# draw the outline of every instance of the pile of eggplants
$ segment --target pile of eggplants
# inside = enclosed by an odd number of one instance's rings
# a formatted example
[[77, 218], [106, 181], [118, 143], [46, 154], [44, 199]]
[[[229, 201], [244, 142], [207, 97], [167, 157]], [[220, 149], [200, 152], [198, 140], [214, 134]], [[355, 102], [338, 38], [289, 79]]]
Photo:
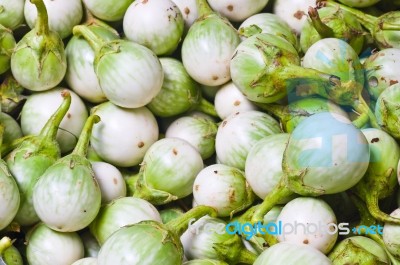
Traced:
[[400, 264], [400, 1], [378, 0], [133, 0], [0, 0], [0, 265], [151, 265], [155, 264], [188, 265], [289, 265]]

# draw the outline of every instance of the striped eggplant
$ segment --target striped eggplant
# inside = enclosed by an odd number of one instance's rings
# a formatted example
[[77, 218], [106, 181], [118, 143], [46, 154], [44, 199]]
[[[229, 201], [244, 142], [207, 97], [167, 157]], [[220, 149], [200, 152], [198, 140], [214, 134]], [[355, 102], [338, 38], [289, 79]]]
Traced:
[[355, 17], [344, 10], [333, 7], [323, 7], [318, 9], [316, 8], [310, 7], [308, 11], [309, 18], [306, 22], [300, 35], [300, 42], [301, 48], [304, 53], [316, 42], [324, 38], [336, 38], [348, 42], [353, 49], [358, 54], [362, 51], [365, 40], [365, 33], [360, 23]]
[[[95, 55], [93, 50], [87, 41], [83, 37], [77, 36], [73, 36], [68, 42], [65, 49], [67, 62], [67, 71], [65, 76], [65, 80], [71, 89], [82, 98], [93, 103], [100, 103], [107, 100], [102, 90], [101, 90], [99, 82], [95, 73], [94, 62]], [[118, 34], [115, 30], [94, 18], [90, 17], [86, 20], [85, 25], [88, 25], [93, 31], [104, 39], [108, 41], [114, 40], [119, 38]]]
[[124, 15], [128, 8], [135, 0], [121, 0], [117, 1], [101, 0], [82, 0], [87, 9], [95, 16], [102, 20], [107, 21], [119, 21], [123, 19]]
[[81, 36], [86, 39], [94, 51], [95, 55], [94, 64], [95, 72], [102, 90], [109, 101], [121, 107], [128, 108], [138, 108], [146, 105], [158, 94], [161, 89], [164, 75], [160, 61], [154, 52], [142, 45], [126, 40], [119, 39], [108, 41], [102, 38], [93, 31], [90, 27], [84, 25], [74, 26], [73, 32], [75, 36]]
[[164, 78], [162, 87], [159, 93], [152, 99], [150, 103], [146, 105], [154, 114], [160, 117], [169, 117], [179, 115], [189, 111], [197, 110], [213, 116], [217, 116], [214, 106], [212, 104], [202, 97], [200, 85], [192, 79], [186, 70], [181, 61], [168, 57], [164, 57], [160, 59], [164, 74]]
[[193, 190], [193, 184], [197, 175], [203, 168], [204, 164], [201, 156], [197, 149], [188, 142], [178, 138], [163, 138], [152, 144], [146, 153], [141, 164], [139, 175], [135, 188], [134, 196], [140, 198], [144, 199], [156, 205], [165, 204], [172, 201], [183, 198], [191, 194]]
[[282, 242], [269, 248], [262, 253], [257, 259], [253, 265], [274, 265], [278, 264], [293, 265], [303, 264], [312, 265], [332, 265], [331, 261], [323, 253], [316, 249], [310, 246], [304, 245], [299, 245], [291, 243], [286, 242]]
[[400, 48], [387, 48], [373, 53], [366, 58], [363, 64], [365, 71], [365, 77], [366, 79], [365, 86], [373, 100], [377, 100], [382, 92], [388, 87], [392, 85], [400, 82], [400, 73], [396, 70], [400, 64]]
[[199, 83], [204, 85], [213, 86], [221, 85], [229, 81], [231, 77], [229, 67], [230, 63], [230, 59], [240, 41], [240, 37], [235, 29], [226, 18], [224, 18], [212, 11], [206, 0], [197, 0], [198, 18], [190, 28], [182, 43], [181, 54], [183, 64], [190, 76]]
[[38, 13], [38, 17], [35, 23], [35, 27], [31, 31], [24, 35], [22, 39], [18, 42], [11, 56], [11, 71], [16, 80], [25, 88], [32, 91], [44, 91], [55, 87], [62, 81], [65, 75], [67, 67], [64, 45], [59, 35], [55, 32], [49, 29], [48, 14], [43, 0], [28, 0], [35, 5]]
[[33, 204], [37, 214], [43, 223], [55, 231], [68, 232], [72, 232], [80, 230], [89, 225], [94, 219], [98, 213], [101, 205], [101, 192], [89, 160], [86, 157], [90, 137], [93, 126], [100, 121], [99, 116], [91, 115], [87, 120], [78, 141], [77, 145], [71, 153], [63, 157], [58, 160], [46, 170], [35, 185], [33, 191]]
[[229, 116], [224, 120], [220, 124], [217, 131], [216, 140], [216, 153], [220, 162], [226, 165], [235, 167], [244, 171], [246, 158], [251, 147], [264, 137], [281, 132], [279, 124], [276, 120], [269, 115], [260, 111], [253, 111], [238, 112]]
[[199, 116], [184, 116], [177, 119], [170, 124], [167, 129], [165, 133], [165, 138], [179, 138], [185, 140], [191, 144], [197, 149], [201, 156], [203, 160], [208, 158], [212, 156], [215, 152], [215, 140], [218, 127], [216, 123], [210, 119]]
[[338, 77], [342, 85], [332, 90], [324, 91], [320, 90], [316, 93], [340, 105], [347, 105], [352, 107], [359, 115], [354, 122], [356, 126], [360, 128], [366, 124], [368, 120], [373, 127], [379, 128], [375, 117], [368, 104], [362, 95], [364, 84], [364, 70], [357, 54], [350, 44], [340, 39], [334, 38], [325, 38], [315, 42], [307, 51], [303, 58], [302, 66], [314, 69]]
[[161, 222], [161, 218], [157, 209], [151, 204], [149, 202], [139, 198], [129, 197], [124, 197], [115, 200], [107, 204], [102, 206], [98, 214], [89, 227], [92, 234], [96, 238], [100, 245], [103, 245], [106, 240], [116, 231], [122, 227], [127, 225], [131, 225], [146, 220], [152, 220]]
[[[190, 210], [180, 217], [172, 221], [165, 225], [155, 221], [144, 221], [131, 225], [123, 227], [110, 236], [101, 248], [98, 257], [98, 265], [151, 265], [155, 264], [174, 265], [181, 264], [183, 260], [184, 254], [183, 247], [179, 237], [188, 228], [189, 222], [192, 218], [199, 218], [206, 215], [215, 216], [215, 209], [204, 206], [199, 206]], [[142, 243], [138, 244], [139, 240]]]
[[8, 0], [0, 0], [0, 24], [7, 28], [9, 28], [13, 30], [22, 25], [24, 21], [24, 4], [25, 0], [16, 0], [12, 1]]

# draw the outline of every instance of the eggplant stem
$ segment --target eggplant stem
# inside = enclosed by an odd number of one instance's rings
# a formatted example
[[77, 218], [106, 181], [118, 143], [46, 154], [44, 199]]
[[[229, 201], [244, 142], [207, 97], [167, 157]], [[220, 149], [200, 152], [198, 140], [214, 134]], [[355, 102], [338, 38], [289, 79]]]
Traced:
[[10, 247], [12, 246], [12, 240], [8, 237], [3, 237], [0, 241], [0, 258], [6, 249], [7, 250]]
[[334, 37], [335, 34], [334, 33], [333, 29], [328, 26], [324, 23], [322, 21], [319, 15], [317, 8], [309, 7], [308, 13], [311, 20], [312, 24], [314, 28], [322, 38], [327, 38]]
[[253, 225], [254, 224], [258, 222], [263, 222], [264, 216], [276, 205], [285, 198], [291, 197], [294, 193], [294, 192], [287, 188], [287, 187], [283, 178], [280, 181], [273, 189], [265, 198], [263, 202], [259, 205], [255, 209], [251, 208], [247, 211], [254, 211], [251, 217], [250, 221]]
[[[368, 116], [368, 119], [373, 128], [380, 129], [382, 129], [381, 128], [378, 123], [375, 116], [372, 112], [368, 105], [364, 99], [361, 94], [358, 97], [358, 101], [353, 104], [353, 108], [359, 113], [361, 114], [359, 119], [363, 119], [360, 121], [362, 121], [366, 118], [360, 117], [364, 115], [363, 114]], [[360, 122], [355, 126], [363, 125], [361, 127], [365, 125]]]
[[279, 120], [283, 120], [287, 115], [290, 115], [290, 111], [288, 111], [287, 106], [283, 106], [278, 104], [270, 103], [271, 104], [265, 103], [255, 103], [255, 105], [263, 110], [268, 112], [279, 119]]
[[200, 205], [193, 208], [181, 216], [177, 217], [177, 218], [170, 221], [166, 224], [165, 225], [169, 231], [180, 237], [187, 229], [189, 225], [190, 220], [194, 218], [194, 219], [198, 219], [204, 216], [208, 215], [211, 217], [217, 217], [217, 212], [214, 208], [207, 206]]
[[37, 12], [37, 18], [35, 28], [39, 36], [40, 35], [48, 35], [50, 30], [49, 31], [48, 17], [48, 13], [45, 5], [43, 0], [30, 0], [30, 2], [36, 6]]
[[366, 199], [365, 197], [367, 207], [371, 215], [377, 220], [381, 222], [387, 222], [395, 224], [400, 225], [400, 218], [393, 217], [388, 214], [383, 212], [379, 209], [379, 205], [378, 194], [375, 192], [371, 192], [366, 195]]
[[73, 151], [72, 150], [72, 154], [74, 154], [85, 157], [87, 156], [88, 147], [93, 126], [97, 123], [100, 122], [100, 117], [96, 115], [90, 115], [86, 121], [77, 143]]
[[195, 109], [204, 113], [212, 116], [217, 118], [219, 117], [217, 113], [214, 105], [202, 97], [201, 97], [199, 102]]
[[89, 44], [96, 54], [98, 53], [105, 43], [105, 41], [93, 32], [88, 26], [82, 25], [78, 25], [73, 28], [73, 35], [76, 36], [82, 36]]
[[45, 124], [40, 133], [40, 135], [47, 139], [55, 139], [58, 131], [59, 126], [70, 107], [71, 101], [71, 95], [69, 91], [67, 90], [62, 90], [61, 93], [62, 98], [63, 96], [63, 101], [59, 107]]
[[209, 5], [207, 1], [208, 0], [196, 0], [196, 4], [198, 12], [198, 19], [201, 19], [213, 13], [215, 13], [214, 12]]

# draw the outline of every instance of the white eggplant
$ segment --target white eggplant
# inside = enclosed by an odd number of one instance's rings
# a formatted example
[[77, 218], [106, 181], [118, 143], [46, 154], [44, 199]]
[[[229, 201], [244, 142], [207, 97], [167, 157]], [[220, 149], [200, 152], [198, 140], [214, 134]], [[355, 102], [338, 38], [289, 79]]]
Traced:
[[239, 21], [243, 21], [249, 17], [259, 12], [268, 4], [269, 0], [238, 0], [234, 1], [224, 0], [208, 0], [209, 4], [211, 8], [225, 17], [232, 21], [238, 22]]
[[74, 27], [73, 32], [75, 36], [82, 36], [88, 41], [95, 53], [94, 66], [95, 72], [102, 90], [108, 100], [121, 107], [128, 108], [137, 108], [147, 105], [160, 91], [162, 86], [164, 74], [161, 63], [155, 53], [146, 47], [128, 40], [120, 39], [108, 41], [100, 36], [88, 26], [82, 25]]
[[223, 217], [232, 216], [236, 213], [249, 207], [254, 202], [255, 196], [245, 178], [244, 173], [239, 169], [221, 164], [216, 164], [206, 167], [200, 171], [194, 182], [193, 189], [193, 196], [197, 205], [204, 205], [212, 207], [216, 209], [219, 217]]
[[173, 0], [173, 1], [178, 7], [181, 12], [182, 15], [185, 23], [185, 30], [186, 32], [195, 21], [198, 17], [198, 11], [197, 9], [196, 0]]
[[309, 7], [312, 6], [312, 7], [316, 6], [316, 0], [275, 0], [273, 7], [273, 13], [280, 17], [283, 20], [297, 33], [300, 34], [305, 23], [308, 17], [307, 12]]
[[249, 100], [243, 94], [236, 86], [233, 82], [229, 82], [221, 87], [221, 88], [217, 90], [214, 101], [214, 105], [220, 119], [224, 120], [230, 115], [237, 112], [242, 112], [250, 110], [257, 110], [256, 105]]
[[327, 203], [320, 199], [309, 197], [299, 197], [287, 203], [283, 208], [276, 221], [278, 223], [282, 223], [282, 234], [278, 234], [277, 238], [281, 242], [288, 242], [303, 245], [303, 244], [311, 246], [326, 254], [332, 249], [335, 244], [338, 237], [337, 221], [334, 212]]
[[58, 232], [48, 228], [44, 223], [40, 223], [29, 231], [26, 250], [27, 260], [30, 265], [69, 265], [78, 260], [84, 257], [84, 248], [81, 240], [76, 232], [64, 233]]
[[101, 191], [102, 203], [108, 203], [115, 199], [117, 199], [121, 197], [125, 197], [127, 192], [126, 189], [126, 185], [122, 175], [120, 171], [116, 167], [111, 164], [104, 162], [91, 162], [95, 177], [99, 185]]
[[40, 178], [34, 187], [33, 194], [33, 203], [36, 213], [43, 222], [53, 230], [64, 232], [74, 232], [82, 229], [89, 225], [95, 218], [99, 211], [101, 204], [101, 192], [93, 171], [90, 161], [86, 158], [90, 135], [94, 124], [99, 122], [100, 118], [95, 115], [91, 115], [87, 120], [76, 145], [73, 151], [69, 154], [61, 158], [48, 168]]
[[99, 105], [93, 109], [93, 113], [97, 114], [101, 118], [101, 122], [93, 130], [91, 140], [91, 144], [96, 153], [105, 161], [116, 166], [128, 167], [138, 165], [141, 163], [146, 152], [153, 143], [157, 141], [159, 135], [157, 122], [153, 114], [145, 107], [134, 109], [127, 109], [119, 107], [110, 102], [106, 102]]
[[396, 70], [400, 64], [400, 49], [396, 48], [388, 48], [376, 52], [369, 56], [365, 61], [363, 65], [365, 70], [366, 76], [366, 81], [365, 85], [368, 91], [372, 98], [376, 100], [383, 91], [388, 87], [396, 83], [400, 82], [400, 73]]

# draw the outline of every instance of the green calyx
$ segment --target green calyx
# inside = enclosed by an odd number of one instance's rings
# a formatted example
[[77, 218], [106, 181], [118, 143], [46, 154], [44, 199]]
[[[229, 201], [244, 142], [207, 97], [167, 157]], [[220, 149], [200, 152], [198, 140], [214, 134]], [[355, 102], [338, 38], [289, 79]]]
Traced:
[[13, 242], [9, 237], [3, 237], [0, 241], [0, 264], [11, 265], [23, 265], [23, 261], [21, 255], [17, 249], [13, 245], [12, 246]]
[[309, 16], [309, 22], [304, 26], [303, 31], [300, 37], [300, 41], [303, 52], [307, 51], [309, 47], [319, 40], [325, 38], [336, 38], [344, 40], [351, 45], [358, 55], [362, 50], [364, 43], [364, 31], [360, 23], [349, 13], [342, 9], [339, 9], [334, 7], [326, 6], [318, 9], [310, 7], [308, 12]]
[[[333, 90], [340, 83], [337, 77], [323, 73], [313, 69], [301, 67], [299, 55], [290, 43], [279, 37], [269, 34], [257, 34], [247, 39], [240, 44], [238, 48], [238, 52], [233, 56], [231, 66], [235, 71], [245, 71], [242, 65], [253, 64], [252, 58], [247, 58], [246, 53], [248, 49], [253, 51], [257, 50], [263, 59], [264, 65], [256, 67], [257, 69], [252, 70], [251, 79], [243, 80], [237, 80], [233, 74], [232, 76], [233, 81], [250, 100], [260, 103], [269, 103], [274, 102], [282, 98], [289, 93], [293, 91], [298, 95], [303, 96], [314, 94], [314, 91], [320, 91]], [[243, 52], [241, 47], [243, 44]], [[237, 67], [241, 69], [235, 69]]]
[[330, 253], [328, 257], [332, 262], [333, 265], [348, 264], [354, 264], [377, 265], [386, 265], [390, 264], [390, 263], [384, 250], [379, 245], [369, 238], [365, 237], [357, 236], [359, 237], [352, 237], [345, 239], [338, 244]]
[[213, 248], [217, 253], [219, 260], [225, 261], [229, 264], [253, 264], [258, 256], [251, 252], [244, 247], [242, 242], [239, 236], [235, 235], [222, 243], [214, 243]]
[[6, 76], [3, 82], [1, 83], [0, 88], [1, 110], [1, 111], [6, 113], [10, 113], [20, 104], [26, 99], [26, 96], [22, 95], [24, 89], [16, 80], [11, 74]]
[[400, 98], [400, 84], [395, 84], [388, 87], [382, 92], [378, 98], [375, 108], [375, 115], [377, 119], [378, 124], [382, 127], [383, 130], [387, 132], [396, 139], [400, 139], [400, 124], [399, 113], [400, 115], [398, 99]]
[[262, 29], [256, 25], [255, 26], [254, 24], [247, 27], [241, 28], [238, 31], [239, 35], [247, 38], [257, 34], [262, 33]]
[[149, 187], [145, 180], [145, 175], [146, 173], [144, 167], [142, 167], [138, 175], [138, 179], [134, 182], [133, 195], [135, 197], [140, 198], [146, 200], [155, 205], [162, 205], [170, 202], [179, 199], [178, 197], [169, 193], [168, 192], [159, 190]]

